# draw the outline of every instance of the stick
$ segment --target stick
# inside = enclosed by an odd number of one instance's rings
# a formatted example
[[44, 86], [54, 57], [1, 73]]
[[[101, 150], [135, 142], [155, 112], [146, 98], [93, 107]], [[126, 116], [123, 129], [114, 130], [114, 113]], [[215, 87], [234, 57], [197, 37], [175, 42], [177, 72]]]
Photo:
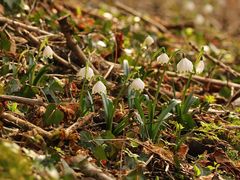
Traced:
[[24, 104], [32, 105], [33, 106], [35, 105], [44, 106], [46, 107], [48, 105], [41, 100], [37, 99], [32, 99], [23, 97], [8, 95], [0, 95], [0, 101], [12, 101]]
[[46, 31], [42, 30], [37, 27], [29, 25], [27, 25], [23, 23], [16, 21], [10, 19], [2, 16], [0, 16], [0, 23], [6, 23], [13, 26], [18, 27], [22, 27], [20, 28], [26, 29], [30, 31], [32, 31], [42, 34], [48, 35], [52, 35], [53, 34]]
[[95, 114], [96, 113], [91, 113], [82, 118], [80, 118], [73, 124], [66, 129], [65, 132], [66, 137], [67, 137], [75, 131], [84, 125], [85, 123], [90, 121]]
[[[233, 75], [237, 77], [240, 77], [240, 73], [236, 71], [229, 66], [225, 65], [224, 63], [213, 57], [205, 53], [203, 54], [204, 56], [205, 57], [210, 60], [214, 63], [218, 65], [224, 69], [228, 71]], [[189, 44], [192, 48], [194, 50], [197, 52], [201, 52], [200, 51], [193, 43], [189, 42]]]
[[[53, 57], [56, 61], [65, 66], [72, 69], [76, 72], [78, 72], [79, 68], [71, 63], [67, 61], [61, 57], [59, 56], [54, 52]], [[24, 38], [27, 38], [28, 40], [28, 41], [32, 42], [35, 47], [38, 47], [41, 43], [37, 38], [28, 31], [27, 30], [23, 30], [21, 31], [24, 36]]]
[[[240, 89], [240, 84], [235, 83], [227, 81], [223, 81], [215, 79], [201, 77], [201, 76], [194, 75], [193, 74], [192, 79], [197, 80], [204, 83], [208, 83], [222, 86], [226, 86], [233, 87], [237, 89]], [[188, 79], [188, 77], [186, 76], [175, 73], [176, 72], [167, 71], [166, 73], [167, 75], [180, 77], [186, 79]]]
[[96, 69], [88, 59], [84, 53], [79, 46], [77, 42], [72, 36], [72, 34], [74, 31], [71, 26], [67, 20], [67, 19], [69, 15], [67, 15], [58, 19], [58, 20], [61, 30], [63, 33], [65, 37], [67, 42], [67, 46], [69, 47], [78, 58], [79, 60], [79, 65], [86, 65], [87, 61], [88, 62], [90, 67], [93, 69], [96, 74], [100, 74], [99, 73]]
[[46, 131], [43, 129], [27, 121], [14, 116], [6, 112], [2, 112], [4, 113], [1, 113], [0, 118], [5, 119], [23, 128], [25, 128], [29, 130], [33, 130], [34, 129], [42, 136], [48, 139], [51, 139], [52, 135], [50, 132]]
[[163, 25], [159, 23], [158, 23], [150, 18], [146, 17], [147, 16], [142, 16], [142, 14], [136, 11], [128, 6], [125, 5], [118, 1], [115, 4], [117, 7], [135, 16], [138, 16], [139, 17], [144, 21], [158, 28], [160, 32], [161, 31], [162, 33], [166, 33], [168, 32], [167, 28]]

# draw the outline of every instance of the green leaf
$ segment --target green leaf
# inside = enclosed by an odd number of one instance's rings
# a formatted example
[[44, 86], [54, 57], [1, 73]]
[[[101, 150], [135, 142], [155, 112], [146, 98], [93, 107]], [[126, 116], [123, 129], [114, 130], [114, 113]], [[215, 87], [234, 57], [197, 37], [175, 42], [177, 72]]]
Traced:
[[39, 70], [38, 74], [37, 72], [35, 79], [34, 77], [33, 85], [35, 86], [38, 85], [39, 82], [43, 76], [48, 70], [49, 65], [47, 65], [45, 66]]
[[152, 132], [153, 136], [152, 137], [153, 141], [156, 141], [157, 139], [158, 133], [160, 129], [160, 127], [163, 123], [166, 117], [172, 110], [177, 104], [177, 102], [176, 101], [172, 101], [166, 108], [162, 110], [161, 114], [158, 116], [156, 124], [154, 124], [153, 130], [153, 134]]
[[9, 51], [11, 46], [11, 43], [9, 39], [6, 34], [2, 31], [1, 33], [0, 31], [0, 49], [2, 50]]
[[56, 105], [52, 104], [49, 104], [46, 109], [46, 111], [43, 117], [44, 120], [47, 125], [54, 124], [58, 124], [62, 121], [64, 117], [64, 113], [57, 108]]
[[99, 160], [105, 160], [108, 158], [106, 156], [104, 147], [100, 146], [96, 146], [93, 150], [93, 155]]

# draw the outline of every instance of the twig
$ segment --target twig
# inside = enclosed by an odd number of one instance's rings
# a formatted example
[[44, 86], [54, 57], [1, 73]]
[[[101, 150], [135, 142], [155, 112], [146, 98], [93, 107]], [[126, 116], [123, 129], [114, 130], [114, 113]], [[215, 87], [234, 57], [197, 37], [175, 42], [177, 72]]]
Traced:
[[[72, 69], [76, 72], [78, 72], [79, 68], [71, 63], [67, 61], [61, 57], [59, 56], [54, 52], [53, 57], [56, 61], [65, 66]], [[41, 44], [40, 39], [39, 41], [36, 37], [26, 30], [22, 30], [21, 32], [28, 41], [32, 42], [35, 47], [37, 47]]]
[[58, 19], [58, 20], [61, 30], [63, 33], [66, 39], [67, 43], [67, 45], [79, 59], [79, 65], [86, 65], [84, 64], [89, 63], [89, 66], [93, 69], [96, 74], [100, 74], [99, 73], [95, 68], [90, 62], [84, 53], [79, 46], [76, 40], [72, 37], [72, 33], [74, 32], [72, 28], [67, 19], [69, 15], [67, 15]]
[[90, 121], [95, 114], [96, 113], [91, 113], [82, 118], [80, 118], [73, 124], [66, 129], [65, 132], [66, 137], [67, 137], [71, 134], [76, 130], [84, 125], [85, 123]]
[[27, 30], [36, 32], [42, 34], [48, 35], [52, 35], [53, 34], [46, 31], [42, 30], [37, 27], [29, 25], [27, 25], [23, 23], [16, 21], [10, 19], [2, 16], [0, 16], [0, 23], [6, 23], [15, 27], [20, 27], [24, 29], [28, 29]]
[[125, 5], [118, 1], [115, 4], [117, 7], [135, 16], [138, 16], [139, 17], [144, 21], [158, 28], [160, 32], [161, 31], [162, 33], [166, 33], [168, 32], [167, 28], [163, 25], [153, 20], [152, 19], [142, 15], [142, 14], [136, 11], [128, 6]]
[[0, 101], [12, 101], [24, 104], [33, 105], [46, 106], [48, 105], [41, 100], [37, 99], [32, 99], [23, 97], [8, 95], [0, 95]]
[[87, 156], [80, 154], [76, 155], [78, 156], [73, 157], [72, 161], [74, 161], [71, 163], [77, 163], [80, 171], [85, 175], [93, 178], [99, 180], [113, 180], [117, 179], [113, 177], [104, 172], [99, 168], [97, 167], [92, 163], [88, 160]]
[[[240, 84], [235, 83], [227, 81], [223, 81], [215, 79], [209, 78], [205, 78], [200, 76], [194, 75], [193, 74], [192, 79], [197, 80], [204, 83], [208, 83], [222, 86], [226, 86], [233, 87], [237, 89], [240, 89]], [[176, 72], [167, 71], [166, 74], [172, 76], [180, 77], [186, 79], [188, 79], [188, 77], [180, 74], [174, 73]]]
[[13, 115], [6, 112], [2, 112], [4, 113], [1, 113], [0, 118], [5, 119], [17, 125], [23, 127], [21, 128], [25, 128], [31, 130], [35, 129], [40, 135], [48, 139], [51, 139], [52, 135], [50, 132], [46, 131], [43, 129], [27, 121], [14, 116]]
[[[240, 73], [236, 71], [229, 66], [225, 65], [224, 63], [213, 57], [205, 53], [203, 54], [204, 56], [205, 57], [210, 60], [214, 63], [221, 67], [227, 71], [228, 71], [233, 75], [239, 77], [240, 77]], [[197, 52], [201, 52], [200, 51], [193, 43], [189, 42], [189, 44], [192, 48], [194, 50]]]
[[113, 69], [114, 67], [114, 65], [111, 65], [108, 70], [106, 74], [104, 75], [104, 79], [106, 79], [109, 75]]

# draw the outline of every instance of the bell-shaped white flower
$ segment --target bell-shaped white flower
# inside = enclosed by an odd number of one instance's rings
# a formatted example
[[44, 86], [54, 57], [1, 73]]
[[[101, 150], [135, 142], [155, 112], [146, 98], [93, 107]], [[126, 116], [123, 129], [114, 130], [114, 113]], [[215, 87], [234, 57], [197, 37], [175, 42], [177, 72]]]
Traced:
[[43, 57], [52, 59], [53, 57], [54, 52], [53, 51], [51, 47], [50, 46], [46, 46], [43, 51]]
[[194, 2], [193, 1], [190, 1], [186, 2], [186, 3], [184, 7], [186, 10], [191, 11], [195, 10], [196, 6]]
[[192, 72], [193, 70], [193, 66], [192, 62], [188, 59], [186, 58], [182, 58], [184, 59], [181, 59], [179, 63], [177, 65], [177, 72], [182, 73]]
[[149, 34], [144, 41], [144, 43], [143, 44], [147, 46], [151, 46], [154, 42], [154, 40]]
[[143, 81], [139, 78], [136, 78], [136, 80], [135, 78], [131, 84], [130, 83], [129, 90], [133, 90], [141, 92], [144, 90], [145, 85]]
[[203, 9], [204, 13], [208, 14], [212, 13], [214, 9], [212, 5], [210, 4], [206, 4]]
[[104, 41], [98, 40], [100, 41], [97, 41], [96, 45], [103, 48], [107, 47], [106, 43]]
[[107, 90], [105, 85], [100, 81], [99, 81], [93, 86], [92, 90], [92, 94], [98, 94], [96, 93], [101, 94], [103, 93], [104, 94], [108, 93], [107, 92]]
[[194, 22], [196, 25], [200, 25], [204, 24], [205, 20], [204, 16], [200, 14], [197, 14], [194, 20]]
[[89, 81], [94, 75], [94, 72], [92, 68], [88, 67], [83, 67], [85, 68], [81, 68], [79, 72], [77, 74], [81, 80], [85, 78]]
[[203, 60], [201, 60], [201, 62], [200, 60], [196, 66], [196, 73], [199, 74], [203, 72], [204, 70], [205, 65]]
[[157, 57], [157, 62], [160, 64], [167, 64], [168, 63], [170, 59], [166, 53], [163, 53]]

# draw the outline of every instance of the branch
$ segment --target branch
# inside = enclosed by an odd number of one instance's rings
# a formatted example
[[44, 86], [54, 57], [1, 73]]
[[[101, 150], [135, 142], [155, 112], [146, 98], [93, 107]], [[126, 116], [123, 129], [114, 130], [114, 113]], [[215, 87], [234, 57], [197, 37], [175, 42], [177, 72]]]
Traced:
[[115, 4], [117, 7], [135, 16], [138, 16], [139, 17], [144, 21], [158, 28], [160, 32], [161, 31], [162, 33], [166, 33], [168, 32], [167, 28], [163, 25], [153, 20], [152, 19], [142, 15], [142, 14], [136, 11], [128, 6], [125, 5], [118, 1]]
[[29, 25], [27, 25], [23, 23], [16, 21], [10, 19], [2, 16], [0, 16], [0, 23], [6, 23], [15, 27], [20, 27], [24, 29], [28, 29], [27, 30], [36, 32], [42, 34], [48, 35], [52, 35], [53, 34], [46, 31], [42, 30], [37, 27]]
[[[59, 56], [54, 52], [53, 57], [56, 61], [65, 66], [72, 69], [76, 72], [78, 72], [78, 70], [79, 68], [71, 63], [67, 61], [61, 57]], [[36, 47], [38, 47], [41, 43], [36, 37], [26, 30], [22, 30], [21, 33], [22, 33], [24, 37], [22, 37], [26, 39], [31, 42], [32, 42], [32, 44]]]
[[71, 134], [76, 130], [81, 127], [86, 123], [90, 121], [95, 114], [96, 113], [91, 113], [82, 118], [80, 118], [73, 124], [66, 129], [65, 132], [66, 137], [67, 137]]
[[[210, 60], [214, 63], [218, 65], [224, 69], [229, 72], [233, 75], [237, 77], [240, 77], [240, 73], [236, 71], [229, 66], [225, 65], [224, 63], [213, 57], [205, 53], [203, 54], [204, 56], [205, 57]], [[192, 48], [194, 50], [197, 52], [201, 52], [200, 51], [193, 43], [189, 42], [189, 44]]]
[[46, 106], [48, 105], [41, 100], [37, 99], [32, 99], [23, 97], [8, 95], [0, 95], [0, 101], [12, 101], [24, 104], [33, 105], [31, 106], [37, 105], [42, 106]]
[[3, 112], [2, 114], [1, 112], [0, 119], [5, 119], [21, 127], [29, 130], [33, 130], [33, 129], [37, 131], [40, 135], [48, 139], [51, 139], [52, 135], [50, 132], [46, 131], [43, 129], [27, 121], [14, 116], [6, 112]]

